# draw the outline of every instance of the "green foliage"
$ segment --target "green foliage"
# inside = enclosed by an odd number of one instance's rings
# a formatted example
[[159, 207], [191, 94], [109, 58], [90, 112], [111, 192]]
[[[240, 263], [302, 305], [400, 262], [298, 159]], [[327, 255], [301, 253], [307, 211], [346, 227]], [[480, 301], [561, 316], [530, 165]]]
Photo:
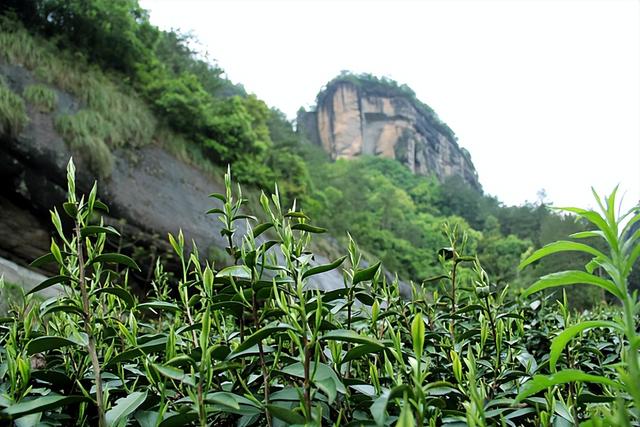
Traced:
[[468, 233], [470, 248], [476, 248], [483, 235], [472, 229], [463, 218], [453, 216], [445, 217], [429, 201], [439, 198], [439, 187], [434, 181], [414, 175], [405, 167], [392, 160], [374, 157], [365, 157], [351, 161], [341, 160], [310, 169], [315, 188], [322, 188], [303, 200], [303, 205], [322, 225], [343, 236], [348, 231], [373, 257], [381, 259], [388, 268], [399, 273], [402, 279], [422, 280], [435, 275], [440, 268], [436, 256], [436, 251], [447, 244], [441, 233], [442, 222], [449, 221]]
[[[30, 25], [39, 29], [45, 34], [60, 34], [64, 36], [59, 43], [78, 49], [90, 59], [111, 68], [126, 72], [132, 72], [138, 63], [147, 61], [150, 57], [149, 51], [158, 36], [158, 31], [149, 24], [147, 14], [138, 4], [137, 0], [120, 0], [116, 1], [102, 0], [83, 1], [79, 0], [48, 0], [32, 2], [38, 6], [30, 10], [26, 5], [20, 10], [23, 20], [30, 21]], [[31, 12], [31, 16], [24, 16], [26, 12]]]
[[27, 86], [23, 92], [23, 96], [26, 101], [38, 107], [39, 110], [43, 112], [50, 112], [54, 110], [57, 102], [57, 94], [50, 88], [41, 84], [33, 84]]
[[[640, 221], [640, 215], [635, 208], [625, 213], [618, 212], [616, 202], [617, 187], [608, 197], [601, 198], [594, 192], [595, 199], [599, 207], [599, 211], [571, 208], [564, 208], [565, 211], [570, 212], [589, 222], [593, 230], [571, 235], [577, 239], [587, 239], [596, 238], [606, 245], [606, 251], [600, 251], [593, 245], [567, 241], [549, 244], [537, 251], [521, 263], [523, 267], [543, 257], [562, 252], [580, 252], [589, 254], [591, 259], [585, 266], [586, 272], [578, 271], [564, 271], [542, 277], [528, 288], [524, 295], [529, 295], [545, 288], [577, 283], [596, 286], [604, 289], [616, 297], [622, 305], [624, 315], [616, 318], [614, 322], [604, 321], [582, 321], [568, 328], [554, 339], [551, 347], [550, 368], [555, 372], [557, 359], [572, 338], [585, 330], [596, 327], [605, 327], [618, 333], [626, 338], [626, 344], [620, 347], [620, 357], [624, 362], [618, 371], [617, 379], [613, 381], [601, 375], [592, 375], [577, 370], [570, 374], [566, 371], [550, 376], [535, 376], [531, 382], [518, 396], [517, 400], [521, 400], [545, 388], [572, 381], [606, 383], [624, 391], [620, 398], [627, 401], [636, 408], [640, 408], [640, 341], [637, 334], [638, 296], [637, 291], [631, 294], [628, 284], [628, 278], [636, 260], [640, 257], [640, 232], [629, 234], [629, 230]], [[630, 414], [624, 411], [624, 404], [621, 411], [626, 424], [630, 424]], [[602, 273], [597, 274], [596, 268]]]
[[[35, 262], [57, 264], [59, 274], [38, 287], [61, 283], [65, 293], [43, 302], [28, 294], [22, 304], [13, 305], [10, 317], [0, 319], [0, 419], [5, 423], [24, 423], [98, 425], [381, 425], [550, 425], [580, 424], [631, 425], [638, 422], [638, 344], [634, 317], [637, 312], [623, 282], [640, 250], [637, 239], [621, 238], [629, 228], [609, 213], [599, 219], [586, 211], [575, 211], [606, 227], [612, 254], [588, 250], [600, 267], [610, 264], [611, 282], [622, 292], [623, 308], [601, 306], [592, 313], [572, 314], [564, 302], [556, 306], [544, 297], [530, 302], [515, 298], [506, 287], [499, 291], [470, 249], [471, 240], [454, 225], [445, 227], [446, 247], [439, 251], [440, 275], [433, 279], [434, 291], [412, 285], [410, 299], [401, 298], [398, 282], [387, 280], [379, 263], [364, 265], [360, 248], [350, 239], [347, 254], [326, 265], [314, 265], [309, 247], [314, 234], [325, 230], [312, 225], [304, 211], [284, 209], [278, 194], [260, 197], [265, 223], [242, 212], [247, 199], [232, 190], [230, 172], [225, 177], [225, 194], [212, 194], [212, 214], [220, 218], [232, 266], [218, 269], [200, 256], [196, 247], [188, 249], [182, 232], [168, 237], [181, 267], [172, 278], [159, 263], [149, 294], [141, 301], [127, 290], [127, 268], [138, 268], [134, 260], [123, 255], [104, 252], [109, 236], [120, 238], [114, 229], [104, 226], [98, 212], [106, 207], [97, 199], [97, 186], [86, 196], [76, 195], [74, 165], [68, 164], [68, 198], [61, 209], [75, 226], [66, 234], [57, 208], [51, 215], [56, 232], [49, 253]], [[345, 286], [334, 290], [315, 289], [311, 281], [322, 281], [324, 273], [340, 268], [345, 278]], [[523, 265], [564, 249], [585, 249], [561, 243], [536, 252]], [[250, 222], [246, 234], [237, 236], [237, 221]]]
[[28, 116], [27, 116], [24, 102], [21, 97], [12, 91], [0, 75], [0, 135], [17, 136], [28, 122]]

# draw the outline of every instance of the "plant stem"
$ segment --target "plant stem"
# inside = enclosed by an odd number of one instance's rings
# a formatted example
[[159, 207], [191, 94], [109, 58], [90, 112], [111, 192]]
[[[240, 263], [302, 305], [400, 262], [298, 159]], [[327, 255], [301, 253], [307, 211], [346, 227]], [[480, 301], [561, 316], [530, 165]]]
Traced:
[[[264, 357], [264, 352], [262, 342], [260, 339], [258, 342], [259, 357], [263, 379], [264, 392], [265, 398], [265, 405], [269, 403], [269, 377]], [[257, 332], [259, 329], [259, 322], [257, 310], [257, 303], [256, 294], [254, 290], [252, 297], [252, 306], [254, 321], [254, 325]], [[270, 414], [268, 409], [265, 409], [265, 414], [268, 426], [271, 427], [272, 423]]]
[[623, 303], [626, 328], [626, 333], [628, 341], [628, 353], [626, 359], [627, 359], [630, 383], [626, 386], [631, 389], [629, 391], [632, 396], [636, 407], [640, 407], [640, 387], [634, 382], [640, 375], [640, 367], [638, 361], [638, 336], [636, 332], [636, 327], [634, 317], [634, 303], [630, 295], [627, 293]]
[[106, 426], [106, 421], [104, 415], [104, 406], [102, 390], [101, 371], [96, 348], [95, 340], [91, 326], [91, 312], [86, 284], [82, 239], [80, 231], [80, 226], [77, 221], [75, 229], [77, 242], [77, 252], [79, 271], [79, 282], [83, 304], [84, 316], [84, 326], [88, 339], [87, 350], [90, 356], [93, 368], [96, 391], [96, 401], [100, 427]]
[[310, 384], [310, 360], [311, 356], [310, 352], [311, 346], [305, 336], [304, 343], [304, 399], [305, 409], [308, 417], [311, 419], [311, 407]]
[[492, 385], [491, 386], [491, 392], [493, 393], [497, 385], [497, 378], [501, 360], [497, 338], [497, 330], [495, 324], [495, 322], [490, 309], [489, 297], [485, 295], [486, 311], [489, 318], [494, 344], [494, 348], [496, 352], [496, 364], [494, 369]]
[[452, 302], [452, 317], [450, 327], [450, 332], [453, 340], [455, 343], [455, 326], [456, 304], [456, 273], [458, 262], [457, 256], [454, 251], [454, 256], [451, 276], [452, 288], [451, 298]]

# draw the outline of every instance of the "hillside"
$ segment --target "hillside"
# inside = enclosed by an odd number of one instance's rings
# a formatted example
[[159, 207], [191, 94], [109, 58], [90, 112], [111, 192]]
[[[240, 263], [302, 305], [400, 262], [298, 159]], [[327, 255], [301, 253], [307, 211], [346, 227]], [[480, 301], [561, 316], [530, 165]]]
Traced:
[[[42, 20], [37, 10], [14, 8], [29, 28], [15, 18], [2, 18], [1, 48], [3, 161], [13, 166], [4, 172], [11, 185], [3, 187], [4, 205], [17, 215], [5, 216], [2, 254], [25, 265], [47, 245], [46, 228], [49, 208], [62, 199], [63, 191], [48, 188], [64, 180], [63, 165], [72, 153], [81, 168], [80, 182], [85, 189], [98, 177], [105, 199], [114, 205], [114, 223], [122, 219], [135, 231], [136, 239], [123, 243], [125, 250], [144, 257], [148, 275], [160, 248], [168, 249], [163, 236], [180, 228], [220, 265], [229, 263], [215, 218], [205, 218], [206, 195], [217, 187], [225, 166], [230, 163], [234, 176], [251, 190], [272, 189], [275, 181], [286, 204], [296, 201], [318, 224], [330, 229], [333, 237], [319, 240], [320, 256], [335, 257], [340, 247], [348, 245], [347, 232], [358, 241], [370, 261], [381, 259], [385, 267], [407, 281], [419, 282], [439, 272], [438, 249], [449, 244], [441, 229], [446, 221], [467, 233], [469, 250], [476, 251], [498, 283], [523, 282], [515, 268], [522, 255], [567, 232], [583, 229], [576, 220], [551, 214], [542, 206], [504, 207], [496, 199], [482, 194], [468, 154], [458, 146], [452, 131], [404, 85], [370, 76], [339, 75], [318, 98], [319, 110], [335, 93], [336, 85], [348, 84], [369, 95], [402, 108], [411, 107], [411, 114], [392, 120], [422, 117], [404, 129], [433, 148], [414, 150], [413, 169], [400, 155], [397, 160], [366, 156], [367, 152], [350, 161], [303, 142], [283, 114], [221, 77], [222, 69], [196, 58], [185, 46], [185, 38], [179, 34], [161, 32], [143, 20], [142, 24], [133, 16], [147, 16], [132, 2], [132, 9], [110, 9], [102, 3], [95, 3], [96, 12], [120, 16], [122, 28], [102, 27], [101, 21], [76, 13], [63, 19], [79, 21], [77, 26], [58, 25], [56, 20]], [[11, 230], [28, 224], [37, 238], [26, 240], [12, 238]], [[92, 49], [75, 33], [85, 26], [94, 28]], [[115, 61], [108, 43], [133, 52]], [[576, 292], [575, 305], [589, 304], [592, 296]], [[6, 221], [13, 217], [30, 219], [22, 225]], [[540, 263], [537, 272], [549, 271], [552, 266]], [[568, 266], [581, 260], [565, 258]], [[58, 33], [55, 43], [47, 39]]]

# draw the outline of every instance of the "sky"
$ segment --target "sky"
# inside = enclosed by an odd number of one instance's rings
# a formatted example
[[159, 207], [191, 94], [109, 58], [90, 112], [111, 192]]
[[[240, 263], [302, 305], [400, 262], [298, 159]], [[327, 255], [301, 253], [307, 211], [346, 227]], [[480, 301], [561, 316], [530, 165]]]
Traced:
[[469, 150], [485, 191], [509, 205], [537, 201], [541, 189], [555, 206], [594, 207], [591, 185], [600, 193], [609, 193], [618, 183], [627, 208], [640, 201], [640, 0], [519, 0], [377, 1], [351, 0], [299, 1], [141, 0], [140, 5], [150, 11], [151, 22], [161, 28], [193, 33], [201, 49], [226, 72], [227, 77], [293, 119], [300, 106], [311, 107], [320, 88], [343, 70], [386, 76], [410, 86], [456, 133], [459, 144]]

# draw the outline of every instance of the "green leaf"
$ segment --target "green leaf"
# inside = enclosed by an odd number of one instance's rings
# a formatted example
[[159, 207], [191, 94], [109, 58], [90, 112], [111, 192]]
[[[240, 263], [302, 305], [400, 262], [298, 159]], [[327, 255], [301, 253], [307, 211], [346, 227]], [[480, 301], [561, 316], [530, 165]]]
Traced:
[[109, 209], [107, 205], [99, 200], [95, 200], [94, 204], [94, 208], [97, 209], [101, 210], [107, 213], [109, 213]]
[[607, 257], [600, 251], [588, 245], [576, 242], [568, 241], [558, 241], [546, 245], [535, 252], [519, 264], [518, 269], [522, 269], [526, 266], [548, 255], [560, 252], [572, 251], [576, 251], [588, 253], [596, 257], [607, 259]]
[[178, 381], [191, 386], [195, 386], [195, 381], [194, 377], [177, 368], [170, 366], [155, 364], [152, 366], [162, 375], [174, 380]]
[[372, 306], [376, 300], [375, 299], [369, 292], [365, 292], [364, 291], [360, 292], [356, 292], [355, 294], [355, 298], [366, 306]]
[[55, 256], [51, 253], [47, 253], [47, 254], [41, 256], [36, 259], [30, 263], [30, 267], [31, 266], [35, 268], [38, 268], [48, 264], [54, 263], [57, 261], [56, 260]]
[[59, 275], [45, 280], [27, 292], [26, 295], [32, 294], [48, 288], [54, 285], [59, 284], [65, 285], [69, 284], [70, 280], [69, 276]]
[[[258, 355], [260, 351], [258, 344], [256, 344], [251, 347], [243, 351], [239, 352], [236, 351], [232, 354], [225, 355], [226, 360], [232, 360], [239, 357]], [[262, 350], [263, 354], [275, 352], [275, 348], [268, 346], [263, 346]]]
[[14, 422], [15, 427], [37, 427], [41, 426], [42, 413], [34, 413], [36, 414], [31, 414], [15, 419]]
[[27, 353], [30, 355], [43, 352], [48, 351], [54, 350], [59, 348], [71, 345], [76, 345], [75, 342], [65, 338], [53, 336], [43, 336], [36, 338], [32, 339], [27, 345]]
[[194, 411], [188, 411], [190, 412], [176, 413], [171, 413], [160, 423], [159, 427], [181, 427], [190, 425], [198, 419], [198, 413]]
[[389, 402], [395, 398], [401, 397], [404, 393], [406, 391], [410, 392], [410, 388], [404, 384], [396, 386], [389, 390], [385, 390], [373, 403], [370, 408], [370, 411], [375, 421], [378, 426], [384, 426], [386, 418], [385, 412]]
[[569, 237], [579, 239], [598, 237], [605, 238], [604, 234], [599, 230], [593, 230], [591, 231], [587, 231], [577, 232], [570, 235], [569, 236]]
[[376, 353], [380, 351], [385, 348], [379, 345], [375, 344], [362, 344], [357, 346], [356, 346], [347, 352], [345, 356], [341, 360], [341, 364], [360, 358], [366, 355]]
[[114, 263], [121, 264], [136, 270], [140, 271], [140, 269], [134, 260], [129, 257], [128, 256], [116, 253], [108, 253], [99, 255], [92, 260], [92, 263]]
[[75, 218], [77, 213], [77, 208], [76, 203], [72, 202], [67, 202], [63, 203], [63, 209], [67, 214], [70, 218]]
[[271, 415], [283, 421], [289, 425], [305, 425], [305, 420], [303, 416], [297, 413], [283, 407], [276, 405], [272, 405], [266, 405], [266, 407], [269, 411]]
[[240, 408], [238, 396], [232, 393], [228, 392], [216, 392], [212, 393], [208, 393], [206, 396], [206, 401], [210, 403], [215, 403], [230, 407], [239, 410]]
[[43, 317], [49, 314], [60, 312], [64, 312], [68, 314], [74, 314], [84, 318], [84, 311], [79, 307], [75, 305], [67, 304], [62, 304], [58, 303], [47, 307], [44, 311], [41, 311], [40, 316]]
[[206, 214], [214, 214], [225, 215], [225, 213], [222, 209], [216, 208], [212, 208], [214, 209], [209, 209], [207, 212], [206, 210]]
[[139, 423], [140, 427], [156, 427], [161, 417], [159, 412], [151, 411], [137, 411], [134, 416], [137, 422]]
[[617, 239], [615, 234], [603, 217], [596, 212], [591, 210], [587, 210], [579, 208], [567, 207], [558, 208], [558, 209], [574, 213], [583, 218], [587, 220], [596, 226], [601, 230], [604, 235], [606, 241], [613, 247], [617, 247]]
[[180, 307], [176, 304], [162, 301], [153, 301], [151, 302], [143, 303], [138, 305], [137, 308], [142, 309], [164, 310], [176, 312], [181, 311]]
[[321, 340], [330, 340], [348, 342], [362, 344], [367, 344], [371, 345], [376, 346], [380, 349], [385, 347], [382, 343], [375, 339], [368, 336], [358, 334], [355, 330], [340, 329], [330, 331], [318, 339]]
[[114, 365], [123, 362], [132, 360], [140, 356], [147, 354], [155, 353], [164, 351], [166, 348], [167, 336], [161, 336], [161, 337], [147, 341], [145, 343], [126, 351], [119, 353], [108, 361], [107, 365]]
[[412, 427], [416, 425], [415, 420], [413, 414], [411, 410], [411, 405], [406, 398], [402, 407], [400, 415], [397, 422], [395, 426], [398, 427]]
[[287, 324], [281, 323], [276, 325], [271, 326], [267, 326], [259, 330], [245, 339], [227, 358], [227, 360], [231, 360], [233, 358], [238, 354], [250, 348], [261, 340], [270, 336], [280, 333], [284, 331], [289, 330], [295, 331], [295, 328]]
[[[333, 403], [338, 393], [346, 394], [347, 392], [346, 388], [337, 376], [334, 370], [326, 364], [322, 363], [310, 362], [310, 372], [314, 373], [312, 380], [315, 385], [326, 394], [329, 400], [329, 404]], [[297, 362], [287, 366], [281, 370], [282, 373], [300, 378], [304, 378], [304, 364]]]
[[63, 262], [62, 254], [59, 248], [59, 247], [53, 239], [52, 238], [51, 243], [50, 250], [53, 255], [55, 258], [58, 264], [63, 265], [64, 265], [64, 260]]
[[21, 417], [29, 414], [47, 411], [79, 402], [88, 401], [87, 397], [81, 396], [64, 396], [52, 393], [45, 396], [39, 397], [32, 400], [24, 400], [18, 403], [11, 405], [0, 412], [13, 418]]
[[258, 225], [254, 227], [252, 232], [254, 238], [260, 235], [266, 231], [267, 230], [274, 226], [274, 224], [270, 222], [266, 222], [268, 223], [263, 223]]
[[372, 280], [379, 269], [381, 264], [380, 261], [375, 264], [369, 267], [362, 270], [358, 270], [353, 277], [353, 285], [357, 285], [359, 283], [364, 281], [368, 281]]
[[299, 223], [291, 226], [292, 231], [293, 230], [299, 230], [311, 233], [324, 233], [328, 230], [327, 229], [319, 227], [312, 226], [308, 224], [304, 223]]
[[625, 295], [617, 288], [613, 282], [601, 278], [585, 272], [571, 270], [551, 274], [544, 276], [532, 285], [524, 292], [523, 296], [526, 297], [536, 292], [549, 288], [567, 285], [578, 284], [589, 284], [601, 287], [620, 299], [623, 300]]
[[341, 265], [348, 256], [344, 256], [340, 258], [329, 264], [320, 265], [309, 269], [305, 271], [302, 275], [302, 279], [318, 274], [335, 269]]
[[420, 313], [417, 313], [412, 322], [411, 327], [411, 331], [412, 341], [414, 352], [417, 358], [421, 358], [423, 353], [424, 347], [425, 331], [425, 327], [424, 322]]
[[126, 289], [121, 287], [107, 287], [105, 288], [100, 288], [93, 292], [93, 295], [108, 294], [114, 295], [124, 302], [128, 309], [135, 305], [135, 301], [133, 297], [130, 292]]
[[284, 217], [291, 218], [299, 218], [307, 220], [311, 219], [307, 216], [307, 215], [300, 211], [290, 211], [284, 215]]
[[123, 398], [121, 398], [116, 401], [114, 406], [105, 413], [105, 418], [107, 426], [117, 426], [122, 421], [127, 419], [147, 398], [147, 391], [143, 392], [134, 392]]
[[588, 329], [599, 327], [606, 327], [623, 332], [623, 328], [617, 323], [609, 321], [599, 320], [595, 320], [591, 321], [584, 321], [566, 329], [556, 337], [553, 340], [550, 349], [550, 355], [549, 362], [551, 371], [556, 371], [556, 364], [561, 354], [568, 342], [578, 334]]
[[86, 226], [81, 229], [81, 237], [85, 238], [85, 237], [98, 234], [109, 234], [115, 236], [120, 236], [120, 233], [114, 228], [110, 226], [105, 227], [103, 226]]
[[216, 275], [216, 277], [229, 277], [231, 276], [235, 278], [251, 279], [251, 270], [245, 265], [234, 265], [225, 268], [219, 271]]
[[214, 198], [215, 198], [223, 202], [224, 203], [226, 203], [227, 199], [226, 199], [225, 195], [218, 193], [212, 193], [207, 197]]
[[524, 399], [548, 388], [557, 385], [576, 381], [583, 382], [590, 382], [603, 384], [618, 388], [621, 386], [618, 383], [612, 380], [602, 376], [589, 374], [583, 372], [579, 370], [569, 369], [547, 376], [537, 375], [525, 384], [523, 389], [516, 398], [515, 403], [519, 403]]

